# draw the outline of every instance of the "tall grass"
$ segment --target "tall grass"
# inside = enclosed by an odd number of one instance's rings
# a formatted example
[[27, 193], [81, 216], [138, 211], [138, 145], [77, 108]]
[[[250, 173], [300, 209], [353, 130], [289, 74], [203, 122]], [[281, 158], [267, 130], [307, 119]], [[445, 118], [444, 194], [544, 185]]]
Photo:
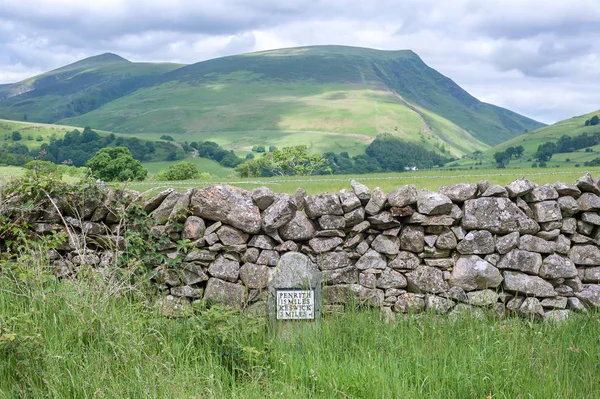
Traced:
[[327, 316], [321, 322], [285, 324], [274, 330], [262, 319], [252, 319], [224, 309], [203, 310], [190, 318], [172, 319], [161, 316], [153, 305], [155, 297], [147, 288], [115, 285], [89, 275], [74, 281], [57, 281], [40, 272], [24, 276], [5, 272], [0, 281], [0, 398], [446, 398], [600, 398], [600, 324], [597, 314], [581, 315], [562, 323], [535, 322], [514, 318], [507, 319], [463, 317], [455, 320], [428, 314], [388, 324], [382, 321], [377, 310], [350, 310], [345, 313]]

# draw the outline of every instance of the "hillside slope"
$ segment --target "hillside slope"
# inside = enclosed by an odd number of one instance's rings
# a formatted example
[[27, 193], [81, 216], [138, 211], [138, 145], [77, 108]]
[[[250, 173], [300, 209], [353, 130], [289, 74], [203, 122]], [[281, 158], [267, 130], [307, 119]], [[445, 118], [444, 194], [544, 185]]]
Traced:
[[134, 63], [114, 54], [109, 53], [88, 58], [14, 84], [0, 86], [0, 114], [2, 118], [17, 120], [27, 120], [36, 122], [53, 123], [61, 119], [86, 113], [152, 82], [156, 77], [182, 66], [175, 64], [149, 63]]

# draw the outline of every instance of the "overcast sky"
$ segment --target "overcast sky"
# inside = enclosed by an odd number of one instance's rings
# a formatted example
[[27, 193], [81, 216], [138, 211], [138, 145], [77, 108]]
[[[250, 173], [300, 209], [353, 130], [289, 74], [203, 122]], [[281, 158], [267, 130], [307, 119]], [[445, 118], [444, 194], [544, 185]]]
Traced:
[[133, 61], [162, 61], [191, 63], [221, 56], [261, 50], [317, 44], [339, 44], [393, 50], [412, 49], [429, 65], [452, 79], [480, 100], [503, 106], [538, 120], [548, 123], [600, 109], [600, 0], [285, 0], [0, 0], [0, 84], [14, 82], [92, 55], [111, 51]]

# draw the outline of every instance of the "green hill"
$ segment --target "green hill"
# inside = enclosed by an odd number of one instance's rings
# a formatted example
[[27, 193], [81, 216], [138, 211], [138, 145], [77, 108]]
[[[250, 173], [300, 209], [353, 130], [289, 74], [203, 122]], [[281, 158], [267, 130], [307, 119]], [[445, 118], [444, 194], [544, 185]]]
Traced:
[[[451, 80], [429, 67], [412, 51], [387, 51], [341, 46], [315, 46], [268, 51], [220, 58], [182, 67], [133, 63], [111, 54], [87, 59], [50, 73], [53, 77], [62, 73], [75, 75], [51, 87], [40, 88], [0, 101], [0, 117], [20, 119], [26, 114], [30, 120], [41, 120], [133, 134], [142, 138], [156, 138], [166, 133], [181, 141], [211, 140], [243, 154], [255, 145], [277, 145], [307, 144], [314, 151], [348, 151], [351, 155], [361, 153], [377, 134], [388, 132], [431, 149], [457, 156], [480, 150], [544, 125], [511, 111], [481, 102], [467, 93]], [[74, 102], [73, 93], [67, 94], [73, 80], [83, 74], [87, 82], [95, 79], [91, 89], [102, 99], [96, 101], [87, 92], [77, 91], [80, 102]], [[3, 92], [17, 93], [27, 82], [0, 88], [0, 99]], [[29, 85], [44, 79], [43, 75], [32, 79]], [[129, 78], [118, 82], [125, 70]]]
[[[548, 142], [552, 142], [556, 143], [562, 136], [576, 137], [586, 133], [591, 136], [596, 133], [600, 133], [600, 125], [592, 126], [586, 126], [585, 122], [590, 119], [595, 115], [600, 116], [600, 109], [583, 115], [570, 118], [542, 128], [535, 130], [514, 138], [487, 150], [481, 154], [481, 160], [485, 166], [495, 164], [493, 156], [496, 152], [503, 152], [509, 147], [523, 146], [524, 149], [523, 156], [510, 162], [509, 167], [529, 167], [535, 160], [532, 158], [541, 144]], [[600, 157], [600, 145], [590, 146], [590, 150], [581, 149], [570, 152], [559, 153], [554, 154], [548, 163], [549, 166], [583, 164], [588, 161]], [[458, 163], [463, 166], [476, 164], [478, 161], [470, 157], [466, 157]]]

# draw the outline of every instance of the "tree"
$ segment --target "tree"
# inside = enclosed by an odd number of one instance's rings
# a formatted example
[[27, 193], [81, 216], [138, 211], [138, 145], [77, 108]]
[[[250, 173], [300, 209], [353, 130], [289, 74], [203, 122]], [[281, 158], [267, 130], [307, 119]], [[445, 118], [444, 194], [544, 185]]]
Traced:
[[508, 155], [507, 152], [497, 152], [494, 154], [494, 158], [496, 162], [498, 167], [504, 167], [509, 163], [510, 159], [509, 153]]
[[321, 154], [309, 154], [307, 145], [298, 145], [300, 146], [287, 147], [263, 154], [262, 158], [250, 160], [238, 166], [237, 170], [241, 177], [275, 176], [310, 175], [319, 173], [326, 167], [327, 161]]
[[598, 125], [600, 122], [600, 118], [596, 115], [590, 119], [590, 126]]
[[157, 180], [185, 180], [195, 178], [199, 176], [200, 172], [196, 164], [189, 161], [185, 161], [169, 166], [168, 170], [161, 172], [157, 175]]
[[161, 140], [170, 141], [174, 141], [173, 137], [169, 135], [161, 135], [160, 138]]
[[92, 158], [88, 160], [87, 165], [91, 170], [94, 176], [105, 181], [119, 181], [136, 180], [141, 181], [145, 179], [147, 172], [143, 167], [140, 161], [134, 159], [130, 151], [125, 147], [112, 147], [100, 149]]
[[515, 154], [517, 158], [519, 158], [523, 155], [524, 149], [525, 148], [521, 145], [520, 145], [516, 147], [515, 148]]
[[12, 134], [12, 140], [14, 141], [18, 141], [22, 139], [22, 136], [20, 132], [18, 131], [13, 131]]

